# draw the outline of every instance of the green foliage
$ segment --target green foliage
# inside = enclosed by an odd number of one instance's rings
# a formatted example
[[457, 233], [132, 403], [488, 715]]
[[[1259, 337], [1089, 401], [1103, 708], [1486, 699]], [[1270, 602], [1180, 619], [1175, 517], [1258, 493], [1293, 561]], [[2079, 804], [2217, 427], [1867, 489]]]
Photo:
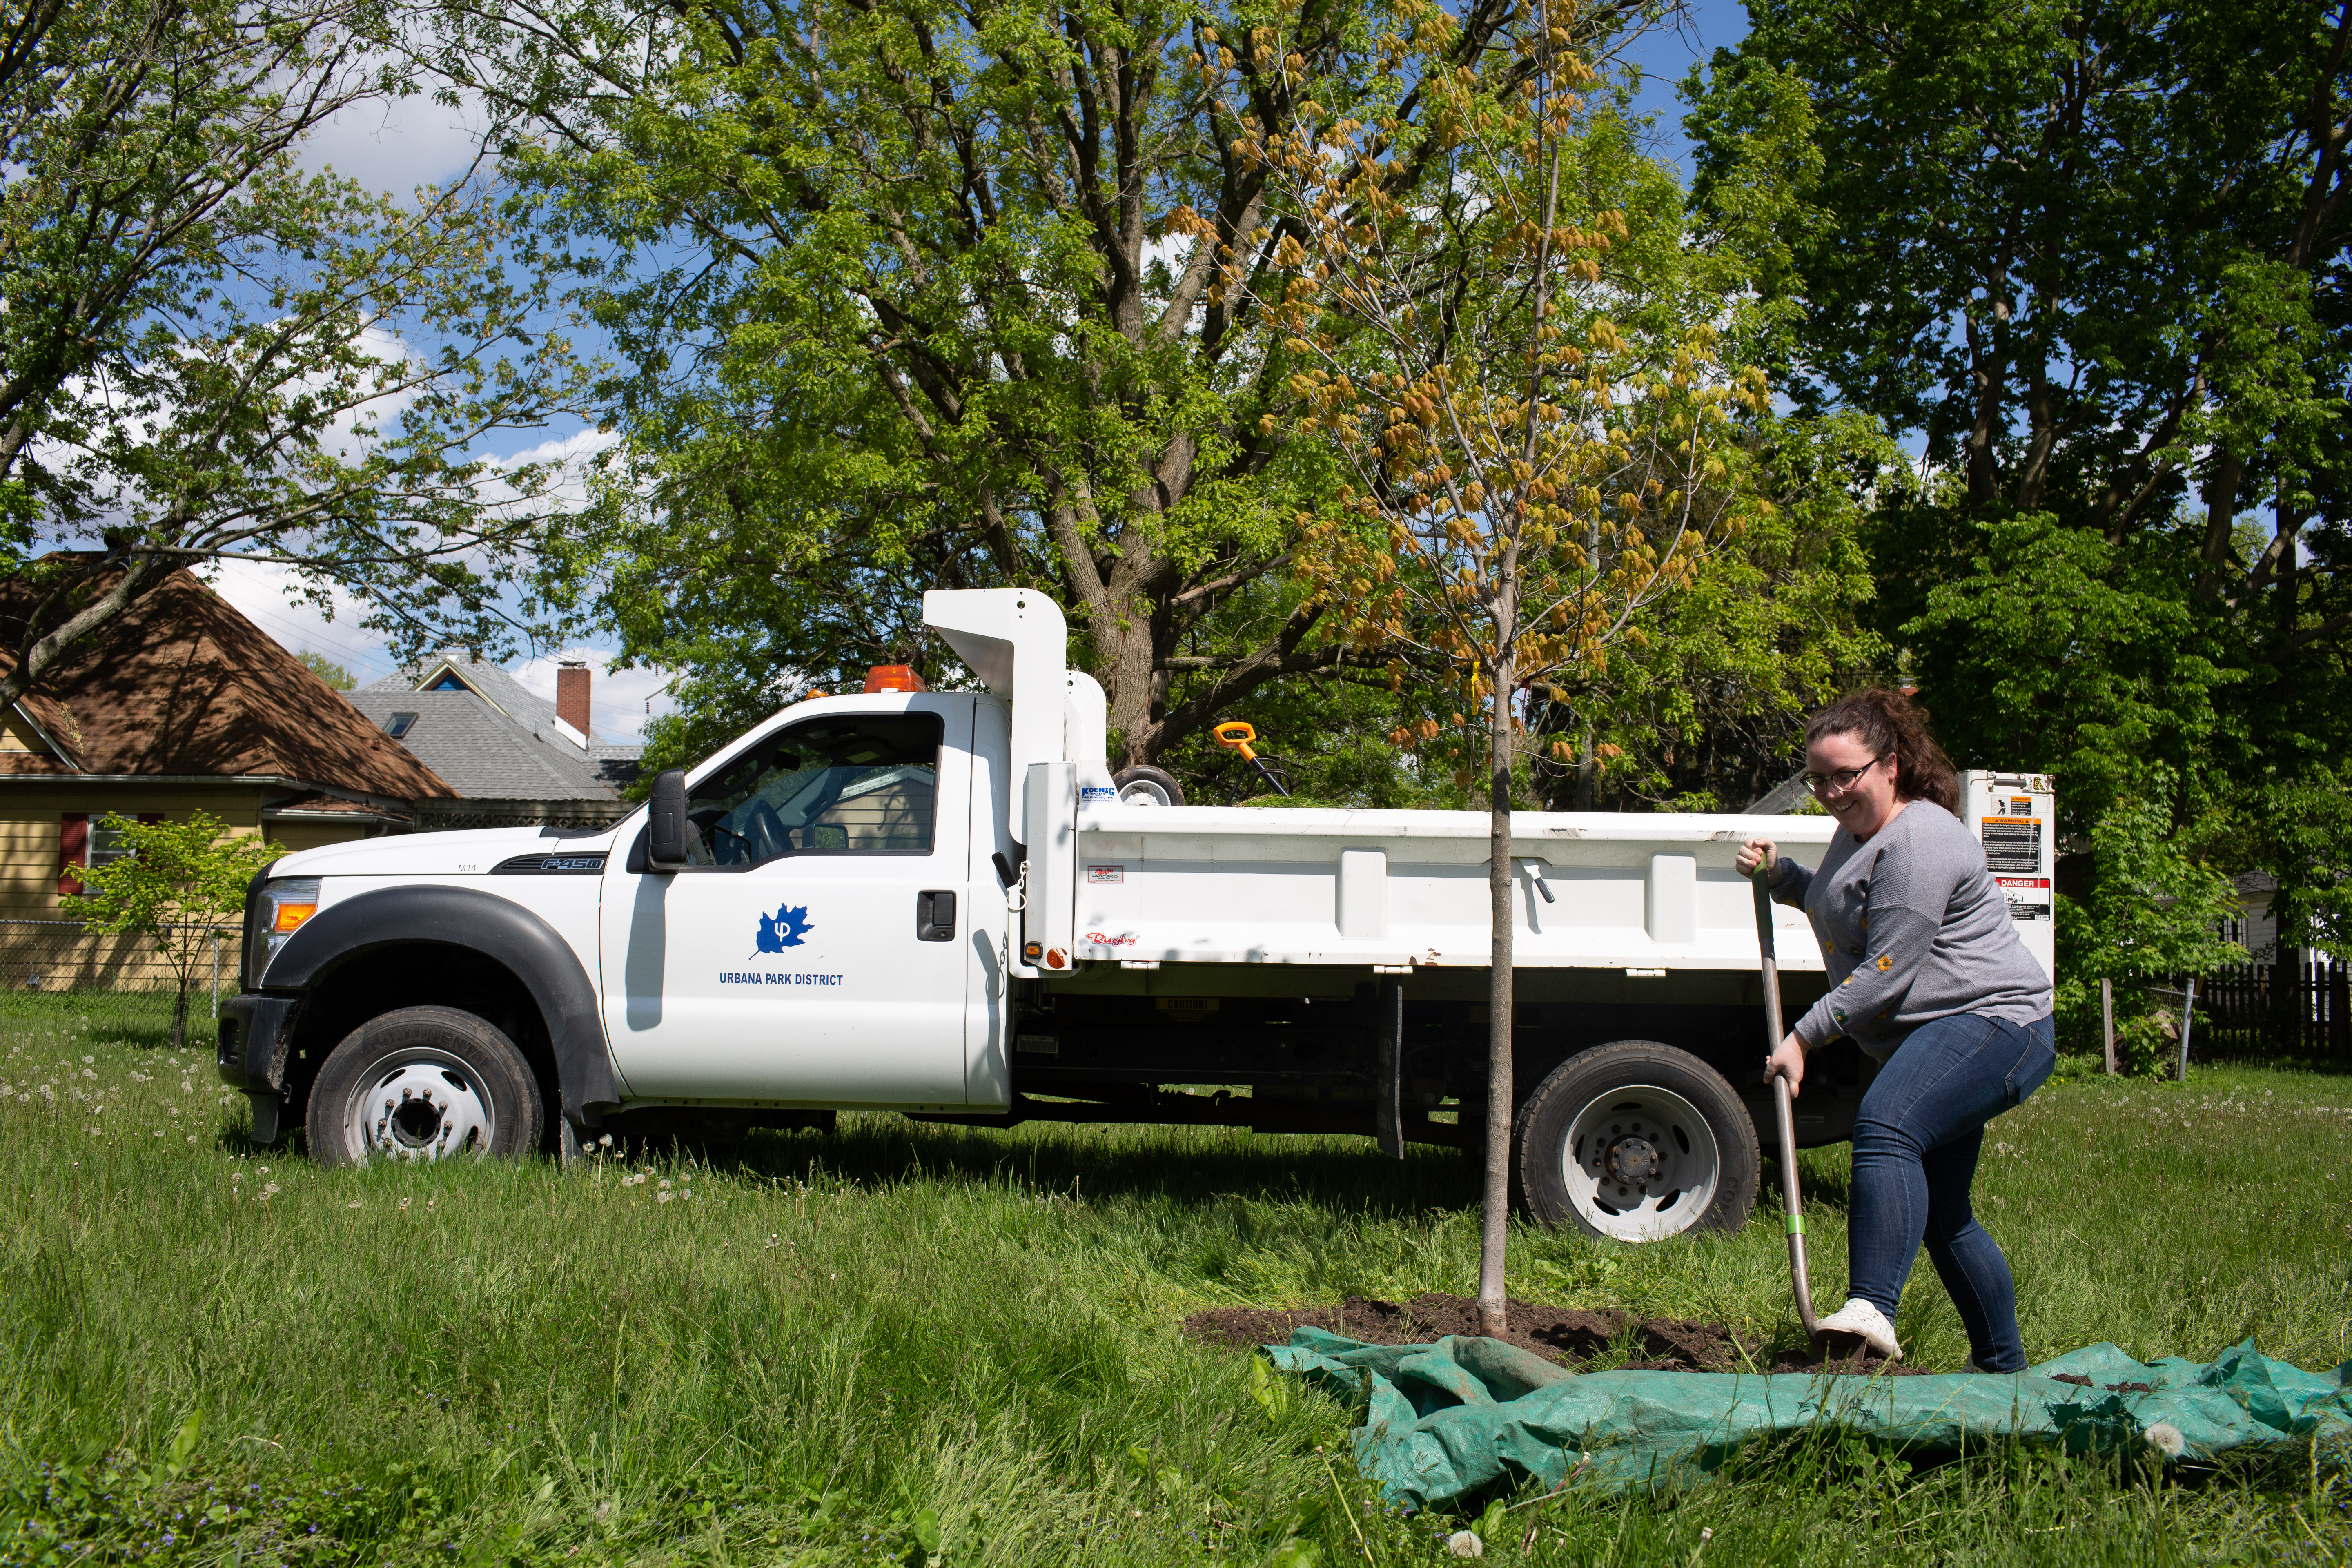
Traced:
[[2161, 763], [2150, 763], [2142, 775], [2149, 793], [2110, 800], [2093, 821], [2087, 890], [2079, 900], [2059, 894], [2055, 910], [2059, 975], [2054, 1005], [2060, 1038], [2072, 1049], [2101, 1049], [2103, 977], [2114, 983], [2119, 1044], [2137, 1069], [2168, 1065], [2155, 1043], [2161, 1035], [2178, 1041], [2178, 1004], [2160, 1020], [2157, 1005], [2136, 980], [2211, 973], [2217, 967], [2246, 961], [2246, 952], [2217, 935], [2221, 922], [2238, 915], [2241, 907], [2230, 879], [2186, 850], [2179, 838], [2167, 804], [2170, 773]]
[[1530, 728], [1564, 738], [1574, 750], [1570, 759], [1538, 758], [1534, 784], [1549, 809], [1740, 811], [1799, 769], [1803, 717], [1830, 696], [1857, 684], [1887, 658], [1887, 644], [1866, 622], [1875, 589], [1865, 538], [1865, 487], [1885, 472], [1891, 445], [1872, 420], [1848, 413], [1821, 418], [1782, 417], [1759, 410], [1737, 460], [1745, 483], [1772, 504], [1750, 514], [1740, 535], [1714, 550], [1706, 570], [1590, 675], [1580, 698], [1531, 702]]
[[499, 262], [507, 230], [494, 193], [468, 178], [404, 203], [299, 163], [305, 136], [341, 113], [368, 114], [418, 89], [414, 68], [397, 62], [402, 22], [371, 0], [311, 0], [261, 11], [226, 0], [62, 0], [26, 10], [0, 60], [0, 574], [30, 579], [36, 590], [0, 690], [11, 701], [70, 645], [140, 599], [175, 567], [238, 557], [287, 563], [322, 605], [335, 584], [373, 603], [372, 616], [408, 647], [503, 636], [505, 572], [547, 508], [555, 475], [543, 464], [494, 465], [477, 447], [492, 432], [539, 424], [565, 408], [574, 376], [564, 341], [530, 320], [543, 302]]
[[2177, 789], [2213, 751], [2221, 720], [2215, 702], [2240, 676], [2217, 662], [2213, 636], [2189, 601], [2179, 556], [2165, 537], [2136, 534], [2120, 545], [2042, 513], [1956, 526], [1968, 554], [1928, 587], [1920, 612], [1901, 628], [1943, 739], [1957, 756], [2059, 776], [2062, 831], [2073, 840], [2091, 837], [2110, 809], [2127, 800], [2158, 800], [2192, 815], [2202, 802]]
[[201, 966], [211, 959], [215, 929], [238, 916], [248, 881], [278, 850], [257, 835], [230, 837], [224, 822], [198, 809], [184, 820], [148, 823], [111, 813], [100, 820], [125, 850], [116, 858], [79, 872], [84, 891], [61, 901], [62, 912], [100, 932], [133, 934], [144, 939], [179, 982], [173, 1044], [184, 1042], [187, 996]]
[[348, 692], [357, 688], [356, 678], [345, 668], [313, 651], [303, 650], [296, 653], [294, 657], [329, 687], [338, 691]]
[[[1039, 584], [1069, 609], [1129, 759], [1155, 757], [1286, 674], [1325, 667], [1334, 654], [1307, 645], [1311, 606], [1246, 645], [1185, 653], [1189, 696], [1171, 706], [1166, 689], [1179, 649], [1221, 605], [1286, 567], [1296, 519], [1329, 493], [1329, 459], [1265, 422], [1286, 405], [1282, 358], [1253, 332], [1241, 296], [1207, 287], [1221, 246], [1254, 253], [1265, 214], [1262, 186], [1231, 145], [1247, 129], [1276, 130], [1299, 111], [1294, 99], [1261, 94], [1236, 121], [1203, 86], [1199, 65], [1245, 22], [1188, 2], [1121, 13], [994, 4], [961, 11], [803, 0], [781, 8], [727, 4], [649, 15], [606, 0], [439, 11], [443, 63], [509, 126], [508, 166], [538, 198], [533, 242], [575, 268], [573, 299], [613, 337], [624, 366], [600, 390], [619, 443], [587, 510], [545, 558], [546, 584], [560, 605], [618, 622], [624, 656], [688, 672], [681, 738], [730, 727], [723, 718], [891, 658], [930, 667], [939, 656], [919, 645], [914, 595], [926, 587]], [[1379, 13], [1336, 4], [1312, 7], [1315, 71], [1344, 101]], [[1178, 211], [1204, 216], [1213, 232], [1192, 242], [1171, 237]], [[1271, 62], [1244, 47], [1240, 69], [1264, 73]]]
[[[2314, 0], [2206, 1], [2164, 8], [2036, 0], [1988, 12], [1939, 0], [1894, 0], [1860, 17], [1851, 0], [1759, 0], [1749, 37], [1688, 83], [1700, 204], [1727, 229], [1749, 221], [1744, 195], [1759, 147], [1808, 141], [1811, 155], [1786, 160], [1788, 199], [1769, 226], [1789, 263], [1769, 293], [1786, 310], [1779, 349], [1798, 408], [1846, 407], [1874, 416], [1921, 452], [1925, 483], [1879, 496], [1868, 538], [1879, 583], [1876, 619], [1961, 763], [2054, 772], [2063, 816], [2059, 881], [2076, 905], [2064, 982], [2077, 999], [2100, 977], [2072, 965], [2186, 949], [2141, 889], [2216, 873], [2266, 870], [2280, 878], [2283, 942], [2344, 952], [2341, 832], [2352, 811], [2336, 761], [2352, 739], [2351, 600], [2344, 570], [2352, 543], [2352, 296], [2342, 288], [2352, 223], [2340, 130], [2352, 111], [2352, 16]], [[2153, 809], [2164, 825], [2153, 837], [2137, 818], [2100, 836], [2108, 815]]]

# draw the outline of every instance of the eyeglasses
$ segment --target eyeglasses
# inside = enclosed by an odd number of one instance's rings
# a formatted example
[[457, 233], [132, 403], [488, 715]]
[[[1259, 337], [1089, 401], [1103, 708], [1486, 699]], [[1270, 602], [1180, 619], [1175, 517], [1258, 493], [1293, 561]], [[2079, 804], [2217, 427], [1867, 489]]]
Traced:
[[1839, 770], [1826, 775], [1807, 773], [1803, 776], [1807, 787], [1815, 795], [1823, 797], [1846, 792], [1852, 788], [1864, 774], [1885, 760], [1888, 753], [1883, 753], [1860, 766]]

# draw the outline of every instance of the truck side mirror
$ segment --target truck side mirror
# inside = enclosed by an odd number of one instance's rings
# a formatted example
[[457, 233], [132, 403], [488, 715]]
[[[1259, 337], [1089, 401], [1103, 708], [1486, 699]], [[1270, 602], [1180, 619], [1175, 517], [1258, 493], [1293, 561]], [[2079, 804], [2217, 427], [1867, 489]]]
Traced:
[[684, 773], [675, 768], [657, 773], [651, 788], [646, 864], [656, 871], [675, 871], [688, 865], [689, 827], [687, 816]]

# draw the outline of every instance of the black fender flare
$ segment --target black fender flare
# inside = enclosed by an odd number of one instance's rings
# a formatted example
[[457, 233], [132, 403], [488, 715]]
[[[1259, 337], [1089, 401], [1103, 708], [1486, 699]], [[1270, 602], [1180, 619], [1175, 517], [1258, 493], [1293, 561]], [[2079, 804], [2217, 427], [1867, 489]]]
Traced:
[[512, 901], [486, 892], [447, 886], [420, 886], [373, 889], [331, 904], [304, 923], [268, 963], [262, 981], [269, 991], [310, 991], [352, 958], [383, 947], [420, 942], [468, 948], [502, 964], [521, 980], [537, 1004], [550, 1037], [564, 1117], [578, 1125], [619, 1104], [621, 1096], [606, 1043], [596, 993], [570, 944], [539, 916]]

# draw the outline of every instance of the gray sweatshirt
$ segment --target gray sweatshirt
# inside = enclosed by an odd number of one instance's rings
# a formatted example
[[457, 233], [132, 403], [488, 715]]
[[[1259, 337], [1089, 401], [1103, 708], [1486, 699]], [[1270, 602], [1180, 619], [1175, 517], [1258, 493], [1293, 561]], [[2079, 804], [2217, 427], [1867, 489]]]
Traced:
[[1793, 1030], [1809, 1049], [1845, 1034], [1881, 1062], [1890, 1058], [1911, 1031], [1935, 1019], [1972, 1013], [2026, 1026], [2052, 1013], [2051, 982], [2014, 932], [2008, 904], [1989, 873], [1982, 847], [1961, 821], [1930, 801], [1914, 800], [1865, 842], [1839, 827], [1817, 871], [1780, 857], [1769, 884], [1774, 900], [1805, 910], [1823, 952], [1832, 989], [1798, 1021]]

